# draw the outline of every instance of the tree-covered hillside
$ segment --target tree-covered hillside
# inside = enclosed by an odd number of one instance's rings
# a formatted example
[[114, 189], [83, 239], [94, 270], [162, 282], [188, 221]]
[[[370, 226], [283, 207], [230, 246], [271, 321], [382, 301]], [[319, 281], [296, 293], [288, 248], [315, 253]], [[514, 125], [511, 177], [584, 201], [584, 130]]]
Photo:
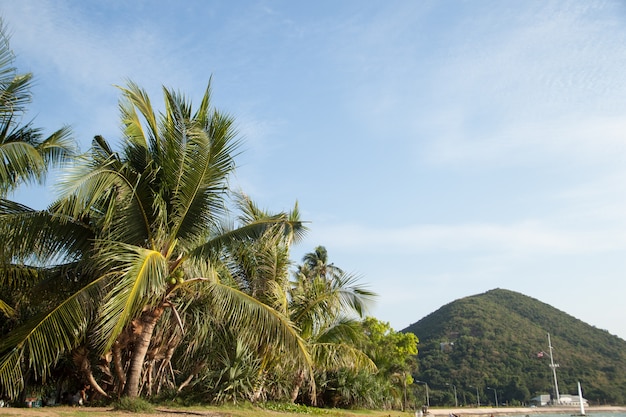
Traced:
[[420, 339], [419, 370], [415, 378], [428, 384], [431, 405], [455, 404], [454, 393], [456, 389], [458, 404], [476, 404], [478, 395], [481, 404], [494, 403], [497, 394], [498, 402], [512, 404], [527, 403], [532, 397], [553, 392], [553, 379], [551, 370], [547, 335], [550, 334], [555, 364], [559, 364], [557, 374], [560, 393], [576, 393], [576, 382], [581, 381], [585, 397], [593, 404], [622, 404], [626, 402], [626, 341], [587, 324], [561, 311], [528, 296], [502, 289], [495, 289], [485, 293], [460, 299], [448, 304], [402, 331], [414, 333]]

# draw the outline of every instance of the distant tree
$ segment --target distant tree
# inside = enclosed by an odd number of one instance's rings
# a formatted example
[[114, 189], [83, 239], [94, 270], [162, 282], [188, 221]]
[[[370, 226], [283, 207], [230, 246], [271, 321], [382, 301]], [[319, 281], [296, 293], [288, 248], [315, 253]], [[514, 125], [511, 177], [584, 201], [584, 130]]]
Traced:
[[406, 408], [413, 395], [412, 385], [414, 381], [412, 375], [417, 372], [416, 363], [416, 356], [418, 352], [418, 340], [416, 336], [410, 333], [406, 334], [394, 331], [389, 324], [368, 316], [360, 322], [360, 337], [355, 345], [370, 357], [377, 367], [376, 373], [358, 371], [347, 369], [327, 373], [323, 384], [327, 390], [322, 394], [331, 406], [383, 408]]
[[552, 373], [549, 366], [549, 356], [537, 357], [538, 352], [548, 350], [546, 333], [551, 333], [555, 361], [560, 364], [557, 373], [561, 393], [576, 394], [576, 380], [582, 380], [586, 398], [593, 402], [610, 398], [612, 404], [622, 404], [624, 400], [619, 387], [626, 387], [626, 342], [601, 330], [588, 325], [542, 302], [512, 291], [497, 289], [485, 293], [460, 299], [446, 305], [406, 329], [420, 336], [419, 379], [428, 382], [432, 389], [431, 400], [436, 405], [439, 393], [450, 392], [446, 383], [455, 383], [461, 396], [475, 392], [470, 386], [479, 387], [481, 402], [494, 402], [494, 391], [484, 387], [497, 388], [498, 400], [507, 403], [526, 403], [529, 399], [538, 395], [552, 393]]

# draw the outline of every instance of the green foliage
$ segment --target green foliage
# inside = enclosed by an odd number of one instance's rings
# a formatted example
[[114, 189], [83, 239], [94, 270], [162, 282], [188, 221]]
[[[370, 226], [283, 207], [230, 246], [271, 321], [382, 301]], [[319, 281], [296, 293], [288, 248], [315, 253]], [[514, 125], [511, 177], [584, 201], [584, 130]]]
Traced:
[[332, 413], [330, 410], [313, 407], [306, 406], [306, 405], [281, 402], [266, 402], [263, 406], [264, 409], [269, 410], [285, 413], [303, 414], [312, 415], [331, 415]]
[[626, 400], [626, 342], [602, 330], [592, 327], [569, 315], [535, 299], [511, 291], [496, 289], [485, 293], [456, 300], [402, 331], [420, 336], [419, 372], [416, 379], [427, 382], [431, 390], [431, 405], [455, 404], [449, 384], [456, 385], [460, 404], [477, 404], [476, 387], [481, 403], [494, 403], [495, 397], [493, 389], [497, 390], [499, 402], [514, 404], [524, 404], [537, 395], [552, 393], [553, 380], [547, 353], [542, 359], [537, 357], [538, 352], [548, 352], [547, 333], [551, 335], [555, 362], [560, 365], [557, 371], [561, 393], [575, 394], [577, 381], [581, 381], [585, 396], [593, 404], [623, 404]]
[[113, 403], [113, 409], [119, 411], [126, 411], [136, 413], [149, 413], [154, 412], [154, 406], [149, 402], [144, 399], [140, 398], [135, 398], [123, 397]]
[[391, 373], [409, 369], [413, 360], [418, 353], [418, 338], [412, 333], [395, 332], [388, 323], [382, 322], [370, 316], [363, 321], [363, 328], [365, 335], [363, 349], [372, 359], [376, 364], [379, 370], [384, 373]]
[[259, 361], [255, 354], [239, 340], [236, 340], [236, 349], [225, 349], [224, 353], [216, 364], [218, 369], [216, 377], [214, 375], [214, 388], [211, 396], [214, 402], [220, 404], [225, 402], [236, 403], [252, 399], [255, 386], [259, 372]]
[[413, 390], [411, 386], [413, 382], [412, 374], [416, 372], [416, 360], [418, 340], [414, 334], [395, 332], [388, 323], [379, 321], [374, 318], [368, 317], [359, 323], [361, 336], [355, 343], [356, 347], [367, 355], [376, 364], [377, 372], [371, 372], [344, 368], [325, 372], [316, 377], [319, 383], [319, 403], [325, 406], [348, 408], [372, 408], [399, 409], [406, 408], [408, 402], [412, 402]]

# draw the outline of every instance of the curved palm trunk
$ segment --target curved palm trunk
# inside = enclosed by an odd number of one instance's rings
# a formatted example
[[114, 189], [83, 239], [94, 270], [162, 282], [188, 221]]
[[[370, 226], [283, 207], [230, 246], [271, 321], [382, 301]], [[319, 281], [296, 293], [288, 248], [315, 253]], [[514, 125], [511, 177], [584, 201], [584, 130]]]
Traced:
[[137, 324], [140, 328], [140, 332], [136, 340], [127, 374], [126, 382], [124, 390], [124, 396], [135, 398], [139, 396], [139, 387], [144, 361], [151, 341], [155, 326], [162, 315], [164, 310], [162, 305], [157, 308], [144, 312], [139, 319], [139, 323]]
[[294, 382], [294, 386], [291, 392], [291, 402], [294, 404], [300, 392], [300, 390], [305, 379], [305, 375], [304, 371], [300, 370], [297, 375]]
[[117, 378], [116, 392], [118, 395], [122, 393], [124, 388], [126, 384], [126, 377], [123, 366], [122, 361], [122, 346], [120, 342], [116, 341], [112, 349], [112, 356], [115, 373], [115, 375]]

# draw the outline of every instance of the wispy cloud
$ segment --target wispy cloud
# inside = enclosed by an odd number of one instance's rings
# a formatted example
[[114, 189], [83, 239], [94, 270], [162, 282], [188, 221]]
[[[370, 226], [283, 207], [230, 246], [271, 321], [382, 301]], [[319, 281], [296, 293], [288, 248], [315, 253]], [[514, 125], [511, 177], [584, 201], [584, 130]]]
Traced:
[[576, 114], [558, 119], [542, 120], [512, 120], [506, 124], [485, 125], [479, 128], [472, 128], [469, 121], [463, 120], [458, 116], [447, 117], [437, 126], [427, 127], [432, 139], [420, 144], [419, 152], [421, 156], [419, 162], [426, 162], [434, 164], [483, 164], [488, 163], [494, 168], [513, 165], [528, 164], [534, 165], [552, 163], [556, 160], [565, 160], [577, 165], [605, 165], [609, 163], [617, 164], [626, 152], [626, 121], [621, 117]]
[[575, 230], [570, 229], [558, 230], [542, 223], [529, 221], [515, 224], [410, 225], [399, 228], [374, 228], [370, 226], [349, 224], [317, 225], [312, 233], [319, 241], [323, 241], [346, 252], [373, 253], [399, 253], [460, 252], [516, 253], [525, 255], [538, 254], [563, 254], [594, 253], [607, 251], [626, 250], [626, 230]]

